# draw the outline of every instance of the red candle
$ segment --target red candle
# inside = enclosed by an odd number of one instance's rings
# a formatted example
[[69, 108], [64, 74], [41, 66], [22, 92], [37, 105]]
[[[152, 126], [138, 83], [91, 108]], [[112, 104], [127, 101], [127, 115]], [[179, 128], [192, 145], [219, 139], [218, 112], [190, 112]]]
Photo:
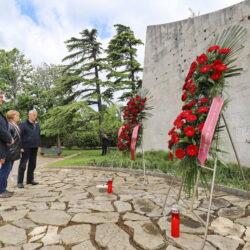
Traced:
[[108, 186], [107, 192], [110, 193], [112, 193], [112, 180], [108, 180], [107, 184]]
[[179, 209], [177, 208], [172, 208], [172, 212], [171, 227], [171, 236], [177, 238], [180, 236], [180, 226]]

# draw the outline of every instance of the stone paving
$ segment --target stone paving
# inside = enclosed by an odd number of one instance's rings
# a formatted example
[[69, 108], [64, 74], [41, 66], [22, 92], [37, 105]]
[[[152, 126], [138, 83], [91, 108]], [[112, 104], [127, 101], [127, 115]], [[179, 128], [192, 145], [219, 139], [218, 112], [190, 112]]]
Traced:
[[[132, 173], [99, 170], [81, 169], [69, 169], [47, 168], [43, 166], [38, 168], [36, 176], [41, 185], [33, 186], [28, 185], [23, 189], [15, 189], [16, 193], [12, 198], [0, 199], [0, 248], [11, 250], [33, 250], [37, 249], [50, 250], [72, 249], [77, 250], [107, 249], [112, 250], [155, 249], [173, 250], [180, 249], [192, 250], [200, 249], [203, 237], [204, 228], [195, 216], [188, 209], [182, 201], [178, 202], [181, 213], [181, 233], [180, 238], [171, 238], [170, 210], [175, 201], [176, 195], [174, 191], [170, 192], [168, 203], [164, 211], [164, 217], [161, 213], [165, 197], [169, 187], [166, 179], [158, 177], [149, 176], [149, 185], [144, 185], [142, 176]], [[209, 250], [218, 249], [229, 250], [250, 249], [250, 201], [225, 193], [217, 192], [213, 201], [211, 222], [206, 245], [204, 249]], [[195, 203], [195, 212], [205, 219], [207, 206], [207, 199], [205, 193], [200, 188], [199, 198]], [[109, 177], [113, 177], [113, 194], [107, 194], [105, 188], [97, 188], [96, 186], [105, 183]], [[186, 199], [189, 204], [192, 199]]]

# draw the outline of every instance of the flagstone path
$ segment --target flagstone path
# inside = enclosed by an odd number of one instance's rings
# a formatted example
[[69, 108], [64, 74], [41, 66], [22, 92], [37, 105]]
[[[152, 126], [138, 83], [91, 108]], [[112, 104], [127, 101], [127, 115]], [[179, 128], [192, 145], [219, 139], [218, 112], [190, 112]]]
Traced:
[[[0, 200], [0, 248], [11, 250], [33, 250], [37, 249], [50, 250], [72, 249], [77, 250], [107, 249], [112, 250], [155, 249], [174, 250], [179, 249], [196, 250], [200, 248], [204, 232], [204, 228], [197, 219], [186, 207], [182, 200], [179, 203], [181, 214], [181, 238], [171, 238], [170, 210], [175, 201], [176, 196], [175, 192], [178, 188], [171, 190], [167, 205], [162, 216], [162, 208], [169, 186], [166, 179], [158, 177], [149, 176], [149, 184], [144, 186], [142, 176], [137, 174], [111, 171], [84, 169], [71, 169], [46, 168], [44, 163], [55, 161], [55, 159], [39, 158], [39, 163], [36, 172], [36, 179], [41, 184], [36, 186], [26, 185], [24, 189], [18, 189], [14, 187], [16, 167], [13, 171], [11, 184], [16, 193], [13, 197]], [[209, 228], [208, 239], [204, 249], [211, 250], [215, 249], [230, 250], [250, 250], [250, 201], [225, 193], [217, 192], [213, 201], [211, 224]], [[205, 219], [207, 204], [205, 193], [200, 189], [199, 200], [195, 202], [195, 212]], [[98, 189], [95, 185], [104, 184], [109, 177], [113, 177], [113, 194], [107, 194], [105, 189]], [[185, 201], [190, 203], [191, 199]]]

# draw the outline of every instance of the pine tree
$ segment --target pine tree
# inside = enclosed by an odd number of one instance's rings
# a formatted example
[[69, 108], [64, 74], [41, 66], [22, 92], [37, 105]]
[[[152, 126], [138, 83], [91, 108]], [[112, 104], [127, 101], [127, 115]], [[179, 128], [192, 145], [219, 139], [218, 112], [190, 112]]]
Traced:
[[110, 67], [110, 71], [107, 76], [110, 81], [114, 80], [113, 82], [114, 86], [114, 90], [121, 90], [124, 92], [120, 98], [122, 100], [128, 99], [134, 95], [141, 86], [142, 82], [139, 75], [142, 70], [140, 63], [136, 60], [137, 54], [137, 46], [144, 44], [140, 39], [136, 39], [133, 32], [130, 27], [119, 24], [115, 25], [116, 31], [116, 35], [110, 40], [107, 51], [107, 57]]
[[101, 80], [100, 75], [101, 71], [105, 69], [105, 59], [100, 57], [103, 51], [101, 43], [97, 41], [97, 30], [95, 29], [90, 30], [86, 29], [80, 32], [81, 37], [79, 38], [73, 37], [65, 42], [67, 46], [68, 50], [71, 54], [70, 54], [63, 59], [63, 61], [72, 61], [65, 67], [65, 71], [67, 74], [62, 83], [65, 91], [67, 91], [71, 93], [70, 97], [66, 100], [67, 104], [71, 102], [77, 98], [86, 101], [88, 105], [92, 105], [96, 104], [98, 108], [99, 116], [99, 125], [101, 125], [103, 118], [102, 112], [103, 110], [103, 100], [107, 101], [107, 97], [106, 93], [102, 93], [101, 86], [105, 86], [105, 82]]

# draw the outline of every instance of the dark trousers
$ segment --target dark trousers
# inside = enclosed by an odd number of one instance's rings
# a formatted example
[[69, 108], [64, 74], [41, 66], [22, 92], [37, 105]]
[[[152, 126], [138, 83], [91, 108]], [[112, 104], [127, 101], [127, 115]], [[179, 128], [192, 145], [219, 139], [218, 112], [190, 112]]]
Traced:
[[34, 179], [34, 171], [36, 167], [36, 161], [38, 148], [26, 148], [22, 154], [19, 166], [18, 173], [18, 183], [23, 183], [24, 176], [27, 164], [28, 162], [27, 179], [27, 183], [31, 183]]
[[1, 165], [0, 170], [0, 194], [6, 192], [7, 185], [7, 181], [10, 173], [12, 169], [13, 165], [14, 162], [12, 161], [8, 161]]
[[106, 145], [102, 145], [102, 155], [106, 155], [107, 154], [107, 150], [108, 146]]

